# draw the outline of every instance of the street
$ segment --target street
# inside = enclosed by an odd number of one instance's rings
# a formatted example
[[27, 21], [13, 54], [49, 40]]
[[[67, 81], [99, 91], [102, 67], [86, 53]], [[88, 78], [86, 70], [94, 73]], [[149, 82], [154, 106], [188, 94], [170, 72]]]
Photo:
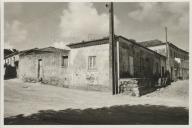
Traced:
[[117, 95], [111, 95], [111, 92], [86, 91], [73, 89], [63, 88], [37, 83], [24, 83], [17, 79], [5, 80], [5, 124], [188, 124], [188, 80], [175, 82], [171, 85], [146, 95], [139, 97], [133, 97], [121, 94]]

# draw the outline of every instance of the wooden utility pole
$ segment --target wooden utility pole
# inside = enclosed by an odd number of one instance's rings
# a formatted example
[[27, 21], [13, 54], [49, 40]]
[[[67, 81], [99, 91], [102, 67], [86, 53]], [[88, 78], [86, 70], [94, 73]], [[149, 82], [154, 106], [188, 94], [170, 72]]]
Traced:
[[113, 92], [112, 90], [113, 95], [117, 94], [118, 92], [118, 79], [117, 74], [118, 76], [117, 71], [117, 48], [116, 44], [117, 46], [114, 36], [114, 17], [113, 2], [110, 2], [109, 5], [109, 50], [110, 48], [109, 53], [110, 51], [109, 56], [109, 78], [111, 86], [112, 84], [112, 88]]

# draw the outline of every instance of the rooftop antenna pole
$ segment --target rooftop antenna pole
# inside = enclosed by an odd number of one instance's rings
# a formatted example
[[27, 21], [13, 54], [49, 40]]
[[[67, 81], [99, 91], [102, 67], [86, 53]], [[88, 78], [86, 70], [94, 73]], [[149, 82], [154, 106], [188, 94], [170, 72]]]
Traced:
[[167, 27], [165, 27], [165, 30], [166, 42], [168, 42], [167, 39]]

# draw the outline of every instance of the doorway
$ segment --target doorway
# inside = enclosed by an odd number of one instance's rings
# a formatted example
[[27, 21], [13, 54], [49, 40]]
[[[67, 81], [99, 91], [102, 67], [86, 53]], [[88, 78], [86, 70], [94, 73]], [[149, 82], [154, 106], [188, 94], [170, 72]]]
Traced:
[[173, 67], [171, 67], [171, 81], [173, 81]]
[[164, 67], [162, 65], [162, 69], [161, 76], [164, 76]]
[[42, 81], [42, 59], [38, 59], [38, 81]]

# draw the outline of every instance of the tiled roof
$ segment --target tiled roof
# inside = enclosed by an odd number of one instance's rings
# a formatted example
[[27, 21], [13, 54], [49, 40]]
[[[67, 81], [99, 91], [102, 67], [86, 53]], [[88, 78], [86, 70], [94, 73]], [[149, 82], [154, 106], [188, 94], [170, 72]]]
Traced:
[[103, 44], [107, 44], [108, 43], [108, 39], [110, 38], [107, 37], [103, 37], [105, 38], [102, 38], [94, 40], [84, 41], [73, 43], [68, 44], [67, 46], [71, 48], [76, 48], [90, 46]]
[[[66, 45], [69, 46], [71, 48], [77, 48], [91, 46], [99, 45], [104, 44], [108, 44], [109, 42], [109, 38], [107, 37], [99, 39], [96, 40], [86, 41], [79, 42], [77, 43], [73, 43]], [[153, 52], [153, 53], [158, 55], [161, 56], [166, 57], [162, 55], [161, 55], [154, 51], [150, 49], [149, 49], [145, 46], [141, 45], [141, 44], [136, 42], [136, 41], [132, 39], [128, 39], [122, 36], [119, 36], [115, 35], [115, 37], [116, 39], [121, 38], [122, 38], [126, 40], [132, 42], [130, 43], [135, 43], [133, 44], [140, 46], [138, 47], [142, 47], [148, 50], [148, 51]]]
[[[77, 48], [91, 46], [104, 44], [108, 44], [109, 42], [109, 37], [104, 37], [102, 38], [93, 40], [85, 41], [84, 41], [73, 43], [68, 44], [67, 46], [71, 48]], [[134, 42], [135, 44], [136, 41], [132, 39], [126, 39], [130, 41], [130, 42]], [[115, 39], [119, 38], [120, 37], [122, 36], [115, 35]]]
[[62, 51], [63, 52], [69, 52], [69, 50], [56, 48], [54, 47], [48, 47], [44, 48], [38, 49], [38, 51], [47, 52], [58, 52]]
[[69, 51], [70, 50], [61, 49], [53, 47], [45, 47], [47, 48], [42, 48], [40, 49], [36, 48], [23, 51], [20, 52], [20, 55], [24, 55], [32, 53], [48, 53], [59, 52], [68, 53]]
[[156, 46], [160, 45], [164, 45], [166, 44], [161, 41], [156, 39], [157, 40], [152, 40], [140, 42], [138, 42], [139, 44], [145, 47]]

